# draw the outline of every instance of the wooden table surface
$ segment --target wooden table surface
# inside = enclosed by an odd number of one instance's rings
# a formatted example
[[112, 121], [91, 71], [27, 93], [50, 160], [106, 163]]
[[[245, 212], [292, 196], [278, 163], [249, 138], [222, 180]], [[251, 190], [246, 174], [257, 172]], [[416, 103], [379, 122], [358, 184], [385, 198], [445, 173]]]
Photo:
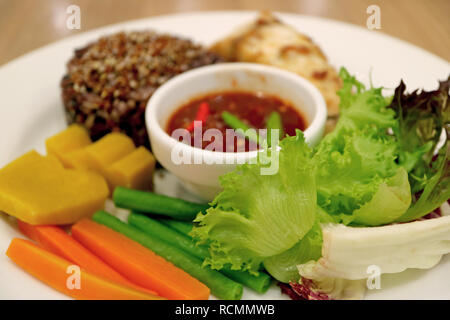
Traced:
[[[343, 21], [365, 27], [368, 16], [366, 9], [373, 4], [380, 6], [381, 16], [381, 29], [373, 32], [383, 32], [402, 39], [421, 47], [449, 61], [450, 57], [450, 0], [287, 0], [0, 0], [0, 65], [5, 63], [31, 50], [65, 37], [105, 25], [133, 19], [180, 12], [215, 10], [258, 10], [262, 9], [319, 16]], [[66, 27], [66, 21], [69, 15], [65, 12], [70, 4], [78, 5], [81, 10], [81, 30], [71, 30]]]

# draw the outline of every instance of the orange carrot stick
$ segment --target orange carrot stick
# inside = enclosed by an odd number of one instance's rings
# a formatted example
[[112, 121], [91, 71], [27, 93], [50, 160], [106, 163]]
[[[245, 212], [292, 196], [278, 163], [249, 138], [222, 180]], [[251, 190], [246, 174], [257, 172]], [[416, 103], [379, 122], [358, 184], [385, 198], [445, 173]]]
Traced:
[[[103, 279], [81, 269], [78, 274], [71, 269], [72, 263], [40, 247], [28, 240], [14, 238], [11, 242], [6, 254], [19, 266], [29, 273], [48, 285], [61, 292], [77, 299], [88, 300], [143, 300], [154, 300], [163, 298], [140, 291]], [[74, 277], [79, 276], [79, 281]]]
[[145, 247], [121, 234], [105, 226], [99, 224], [87, 219], [83, 219], [72, 226], [72, 236], [121, 273], [140, 286], [156, 291], [163, 296], [172, 299], [186, 299], [190, 300], [199, 299], [208, 299], [210, 292], [209, 288], [199, 281]]
[[144, 291], [150, 294], [157, 295], [154, 291], [138, 286], [127, 279], [83, 246], [72, 237], [67, 234], [63, 229], [55, 226], [33, 226], [24, 222], [19, 220], [17, 225], [24, 235], [40, 244], [44, 248], [77, 265], [89, 272], [100, 277], [131, 287], [138, 290]]

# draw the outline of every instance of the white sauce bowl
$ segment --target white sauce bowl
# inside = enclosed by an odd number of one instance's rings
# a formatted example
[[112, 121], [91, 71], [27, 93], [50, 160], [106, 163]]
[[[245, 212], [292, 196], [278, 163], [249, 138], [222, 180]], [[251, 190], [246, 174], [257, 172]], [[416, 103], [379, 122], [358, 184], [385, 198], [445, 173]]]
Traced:
[[[242, 152], [221, 152], [205, 150], [182, 143], [171, 137], [166, 131], [167, 126], [171, 116], [183, 105], [193, 99], [216, 92], [227, 91], [261, 92], [275, 96], [289, 103], [300, 112], [306, 121], [307, 125], [304, 135], [307, 142], [310, 146], [316, 145], [322, 137], [327, 117], [327, 110], [325, 102], [319, 90], [311, 83], [303, 77], [284, 70], [259, 64], [243, 63], [224, 63], [198, 68], [184, 73], [173, 78], [157, 89], [148, 102], [145, 117], [152, 150], [157, 160], [169, 171], [179, 178], [187, 189], [206, 200], [211, 200], [221, 190], [218, 177], [235, 169], [236, 165], [257, 156], [258, 151]], [[172, 152], [173, 148], [191, 155], [191, 163], [178, 164], [172, 160]], [[203, 160], [201, 164], [194, 164], [194, 158]]]

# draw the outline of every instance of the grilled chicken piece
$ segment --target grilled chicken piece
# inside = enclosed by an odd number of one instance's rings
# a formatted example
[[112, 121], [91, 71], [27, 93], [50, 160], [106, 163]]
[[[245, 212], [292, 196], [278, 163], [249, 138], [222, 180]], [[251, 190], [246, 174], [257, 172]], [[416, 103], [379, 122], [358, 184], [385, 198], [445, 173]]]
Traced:
[[269, 13], [263, 12], [257, 20], [249, 25], [244, 26], [226, 38], [214, 44], [211, 50], [229, 61], [250, 62], [265, 64], [288, 70], [298, 74], [311, 81], [321, 92], [327, 104], [329, 121], [328, 125], [332, 125], [338, 116], [339, 108], [339, 98], [336, 92], [341, 86], [341, 81], [335, 69], [328, 63], [327, 59], [321, 50], [310, 38], [285, 24]]

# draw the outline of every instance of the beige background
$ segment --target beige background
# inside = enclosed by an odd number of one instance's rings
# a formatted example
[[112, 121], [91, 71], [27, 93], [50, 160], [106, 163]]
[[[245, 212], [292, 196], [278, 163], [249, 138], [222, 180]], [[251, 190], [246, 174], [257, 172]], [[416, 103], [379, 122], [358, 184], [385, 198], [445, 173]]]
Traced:
[[[450, 61], [450, 0], [276, 0], [0, 0], [0, 65], [5, 63], [29, 51], [59, 39], [94, 28], [127, 20], [177, 12], [216, 10], [255, 10], [266, 9], [325, 17], [348, 22], [365, 27], [367, 17], [366, 8], [372, 4], [380, 5], [382, 30], [375, 32], [383, 32], [408, 41]], [[68, 15], [65, 10], [71, 3], [81, 7], [81, 31], [69, 30], [65, 26]]]

